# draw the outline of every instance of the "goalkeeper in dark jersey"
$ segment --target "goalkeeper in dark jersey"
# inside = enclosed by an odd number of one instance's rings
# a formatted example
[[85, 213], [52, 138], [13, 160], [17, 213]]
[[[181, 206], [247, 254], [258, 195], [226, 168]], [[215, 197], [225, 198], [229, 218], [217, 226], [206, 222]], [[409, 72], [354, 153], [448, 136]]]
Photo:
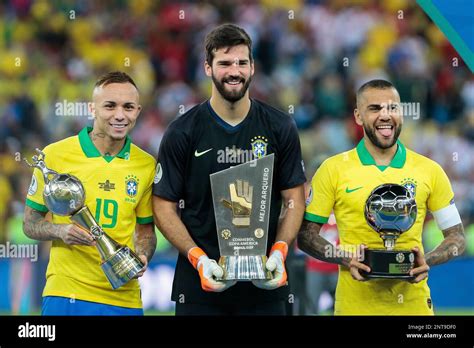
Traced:
[[[290, 116], [264, 103], [250, 98], [248, 89], [254, 72], [254, 63], [251, 52], [251, 39], [243, 29], [231, 24], [226, 24], [218, 27], [206, 36], [206, 51], [205, 72], [212, 80], [212, 98], [194, 107], [171, 123], [164, 136], [160, 148], [153, 192], [153, 201], [155, 221], [163, 234], [180, 252], [174, 278], [172, 298], [176, 303], [176, 315], [284, 315], [289, 293], [285, 263], [289, 245], [294, 241], [302, 221], [305, 206], [303, 185], [305, 181], [300, 145], [295, 124]], [[267, 262], [266, 267], [274, 276], [272, 280], [256, 280], [249, 282], [220, 281], [223, 271], [216, 261], [220, 257], [209, 175], [255, 158], [259, 158], [274, 153], [275, 159], [268, 238]], [[179, 216], [177, 210], [178, 205], [181, 209]]]

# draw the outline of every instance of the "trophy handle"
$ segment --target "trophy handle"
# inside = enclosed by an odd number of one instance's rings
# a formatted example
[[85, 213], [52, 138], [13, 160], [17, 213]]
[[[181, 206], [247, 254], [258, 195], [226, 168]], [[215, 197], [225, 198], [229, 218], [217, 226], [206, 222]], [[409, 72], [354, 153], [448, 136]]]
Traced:
[[99, 252], [102, 262], [101, 267], [114, 290], [124, 285], [136, 276], [145, 266], [137, 254], [132, 251], [129, 247], [121, 245], [108, 235], [96, 221], [87, 206], [83, 206], [81, 209], [71, 216], [71, 220], [77, 225], [90, 233], [96, 242], [96, 247]]
[[50, 175], [57, 176], [59, 175], [59, 173], [51, 169], [47, 168], [45, 163], [44, 161], [45, 155], [42, 151], [37, 148], [35, 149], [38, 154], [39, 155], [34, 155], [32, 158], [33, 163], [29, 163], [27, 159], [23, 157], [23, 160], [28, 166], [33, 167], [40, 169], [42, 173], [44, 178], [45, 184], [47, 184], [50, 182], [49, 177]]
[[122, 246], [113, 239], [108, 236], [102, 228], [95, 220], [87, 206], [81, 207], [81, 209], [71, 216], [71, 220], [77, 225], [90, 233], [96, 242], [100, 255], [103, 261], [105, 261], [113, 254], [122, 247]]
[[101, 227], [95, 220], [87, 206], [83, 206], [83, 207], [76, 212], [76, 213], [71, 216], [71, 219], [75, 224], [89, 232], [95, 239], [99, 237], [103, 233], [103, 229]]

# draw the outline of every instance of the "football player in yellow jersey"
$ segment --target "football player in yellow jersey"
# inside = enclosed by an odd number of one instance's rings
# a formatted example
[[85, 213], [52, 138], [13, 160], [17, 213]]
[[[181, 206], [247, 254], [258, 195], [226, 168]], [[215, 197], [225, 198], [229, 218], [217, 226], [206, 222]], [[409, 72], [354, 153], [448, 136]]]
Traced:
[[[406, 148], [398, 139], [403, 123], [399, 93], [390, 82], [383, 80], [372, 80], [361, 86], [357, 93], [357, 107], [354, 112], [356, 122], [364, 128], [364, 136], [356, 148], [329, 158], [318, 169], [312, 180], [312, 185], [304, 220], [298, 238], [299, 247], [310, 255], [321, 260], [339, 264], [339, 278], [336, 292], [335, 315], [433, 315], [433, 308], [427, 283], [428, 272], [431, 266], [443, 263], [464, 252], [465, 246], [463, 226], [454, 202], [454, 195], [448, 178], [442, 168], [435, 162]], [[417, 218], [413, 226], [399, 237], [394, 250], [412, 250], [415, 254], [415, 268], [409, 273], [415, 278], [410, 282], [398, 279], [366, 279], [360, 271], [371, 272], [358, 256], [360, 248], [384, 249], [382, 238], [367, 224], [364, 215], [364, 205], [372, 190], [384, 182], [403, 185], [414, 194], [418, 210]], [[422, 243], [422, 227], [428, 210], [432, 213], [444, 236], [443, 242], [432, 251], [424, 255]], [[333, 210], [340, 235], [340, 245], [337, 249], [319, 235], [320, 228], [328, 219]]]
[[[79, 134], [49, 145], [43, 150], [47, 167], [61, 173], [72, 174], [82, 181], [86, 194], [86, 204], [106, 233], [121, 244], [131, 247], [146, 265], [153, 255], [156, 244], [152, 215], [151, 189], [154, 178], [155, 162], [153, 157], [131, 143], [128, 133], [133, 129], [141, 109], [138, 90], [132, 78], [123, 72], [111, 72], [99, 78], [95, 85], [91, 110], [94, 119], [93, 128], [86, 127]], [[69, 218], [52, 214], [52, 220], [46, 217], [48, 210], [43, 200], [44, 179], [40, 171], [35, 169], [26, 201], [24, 221], [24, 233], [31, 238], [43, 241], [52, 241], [52, 245], [43, 294], [42, 315], [143, 315], [138, 279], [134, 279], [118, 289], [113, 290], [100, 266], [101, 260], [91, 235], [72, 223]], [[144, 269], [138, 276], [143, 275]]]

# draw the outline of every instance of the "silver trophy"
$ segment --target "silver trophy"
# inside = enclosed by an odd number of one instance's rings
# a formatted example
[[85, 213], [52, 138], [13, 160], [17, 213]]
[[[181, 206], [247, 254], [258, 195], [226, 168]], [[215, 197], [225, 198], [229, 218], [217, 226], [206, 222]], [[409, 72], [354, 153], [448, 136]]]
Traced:
[[370, 273], [363, 272], [364, 276], [370, 278], [404, 279], [409, 280], [415, 278], [408, 273], [414, 268], [415, 254], [409, 250], [395, 250], [395, 244], [400, 235], [411, 228], [416, 221], [417, 213], [417, 207], [415, 199], [411, 192], [403, 186], [396, 184], [382, 184], [374, 189], [369, 196], [365, 205], [365, 217], [368, 224], [379, 234], [383, 241], [385, 249], [369, 249], [365, 250], [363, 263], [372, 268]]
[[220, 253], [219, 265], [224, 269], [223, 280], [239, 280], [272, 279], [272, 274], [264, 267], [267, 260], [266, 255], [272, 186], [274, 155], [272, 154], [210, 175], [211, 185]]
[[32, 157], [32, 165], [25, 158], [24, 161], [31, 167], [36, 167], [42, 172], [45, 184], [43, 194], [44, 201], [49, 210], [54, 214], [62, 216], [71, 216], [71, 220], [77, 225], [91, 234], [96, 242], [96, 246], [102, 260], [101, 267], [114, 290], [121, 287], [132, 279], [144, 268], [144, 264], [140, 259], [129, 247], [121, 245], [109, 236], [95, 220], [87, 206], [85, 206], [85, 190], [80, 180], [75, 176], [68, 174], [60, 174], [53, 170], [47, 168], [44, 160], [45, 154], [37, 148], [38, 155]]

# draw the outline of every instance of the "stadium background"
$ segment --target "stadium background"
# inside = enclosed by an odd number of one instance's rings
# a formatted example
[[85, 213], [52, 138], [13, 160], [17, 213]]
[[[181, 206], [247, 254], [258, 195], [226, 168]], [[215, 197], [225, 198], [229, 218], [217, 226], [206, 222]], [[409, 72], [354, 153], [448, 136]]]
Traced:
[[[139, 85], [143, 110], [132, 136], [134, 142], [155, 157], [166, 125], [176, 116], [210, 95], [210, 81], [203, 73], [204, 35], [216, 25], [225, 22], [233, 22], [245, 28], [253, 39], [256, 73], [251, 86], [251, 96], [269, 103], [293, 115], [299, 129], [308, 180], [323, 158], [353, 147], [363, 135], [352, 119], [356, 88], [370, 78], [380, 77], [389, 79], [398, 87], [403, 102], [419, 103], [421, 110], [419, 117], [406, 117], [401, 139], [410, 148], [435, 160], [442, 165], [451, 180], [468, 239], [468, 247], [464, 256], [453, 262], [432, 269], [429, 282], [435, 307], [440, 314], [474, 314], [474, 308], [474, 145], [474, 77], [441, 32], [414, 1], [404, 0], [382, 1], [361, 0], [221, 1], [46, 1], [14, 0], [0, 3], [0, 237], [0, 244], [37, 244], [23, 235], [21, 223], [26, 193], [31, 177], [31, 170], [18, 160], [23, 156], [30, 157], [33, 149], [75, 134], [92, 120], [80, 107], [89, 101], [95, 79], [102, 73], [113, 70], [123, 70], [130, 74]], [[0, 257], [0, 314], [38, 314], [48, 255], [49, 243], [39, 243], [39, 260]], [[176, 252], [159, 234], [158, 248], [150, 268], [142, 280], [144, 303], [148, 314], [172, 313], [173, 308], [169, 298]], [[294, 314], [311, 314], [303, 289], [307, 263], [306, 256], [295, 250], [287, 265], [293, 270], [292, 291], [295, 295]], [[425, 251], [429, 251], [441, 241], [443, 235], [428, 218], [424, 232]], [[325, 308], [331, 305], [327, 292], [321, 303]]]

